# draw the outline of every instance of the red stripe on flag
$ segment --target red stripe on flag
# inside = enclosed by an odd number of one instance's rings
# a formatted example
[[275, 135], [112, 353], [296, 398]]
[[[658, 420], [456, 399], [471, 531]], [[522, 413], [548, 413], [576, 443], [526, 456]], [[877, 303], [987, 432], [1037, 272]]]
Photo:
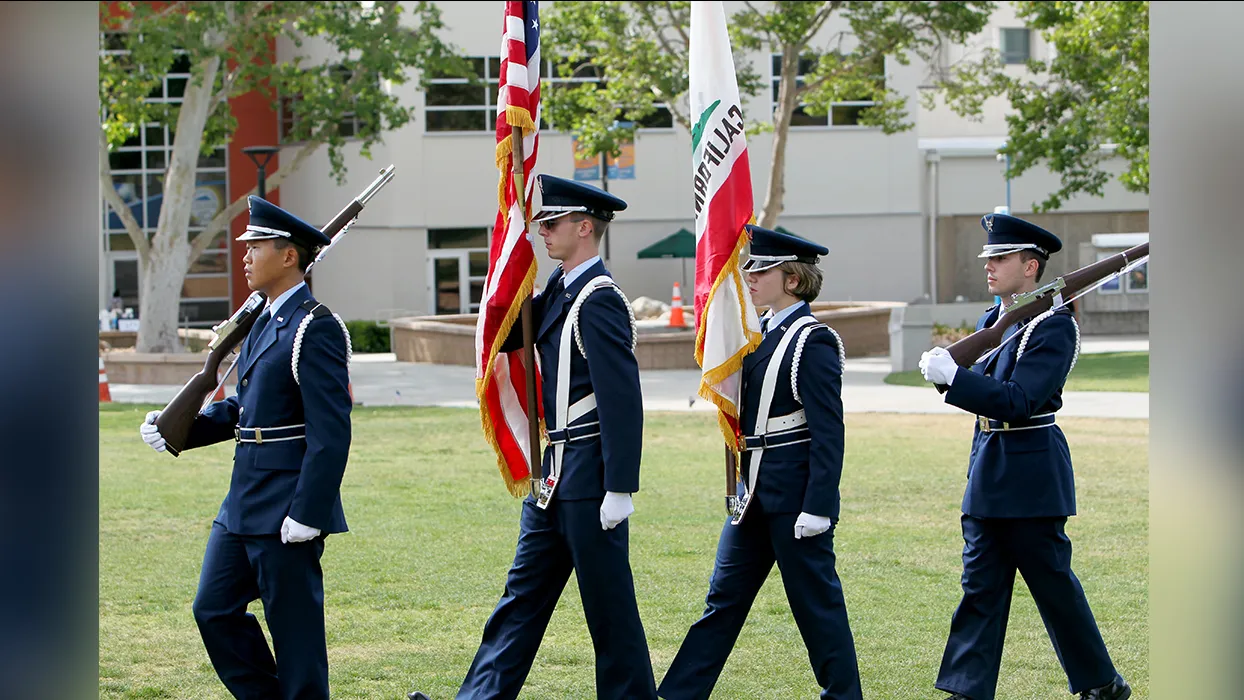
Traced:
[[[506, 2], [504, 6], [497, 105], [506, 107], [497, 111], [495, 164], [498, 169], [498, 207], [489, 248], [488, 271], [477, 323], [477, 388], [483, 432], [497, 454], [499, 468], [511, 493], [518, 497], [528, 490], [529, 465], [526, 381], [522, 352], [499, 353], [499, 347], [515, 329], [523, 301], [530, 296], [536, 272], [534, 251], [526, 233], [526, 221], [509, 221], [522, 196], [524, 214], [530, 219], [531, 186], [538, 154], [539, 70], [528, 72], [527, 9], [538, 7], [534, 2]], [[517, 191], [513, 175], [513, 150], [517, 147], [523, 152], [524, 193]], [[510, 65], [514, 63], [517, 80], [526, 72], [526, 81], [510, 82]], [[515, 126], [526, 136], [521, 144], [512, 143]], [[531, 49], [533, 62], [539, 63], [538, 39]]]
[[725, 182], [708, 203], [708, 220], [714, 231], [706, 231], [697, 242], [694, 312], [697, 324], [702, 323], [704, 307], [715, 283], [721, 275], [721, 271], [735, 251], [739, 237], [752, 216], [752, 205], [749, 161], [746, 150], [735, 161]]

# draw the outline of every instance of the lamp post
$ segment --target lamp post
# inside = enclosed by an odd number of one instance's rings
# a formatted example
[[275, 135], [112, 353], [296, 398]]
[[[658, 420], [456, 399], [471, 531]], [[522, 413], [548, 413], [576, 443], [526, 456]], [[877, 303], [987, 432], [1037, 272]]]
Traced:
[[[240, 149], [257, 166], [257, 197], [266, 200], [266, 167], [274, 155], [279, 152], [279, 148], [272, 146], [251, 146]], [[310, 277], [305, 278], [310, 287]]]
[[271, 146], [252, 146], [241, 149], [256, 166], [258, 171], [257, 176], [257, 183], [258, 197], [266, 200], [266, 167], [273, 156], [279, 152], [279, 148]]
[[1010, 175], [1011, 159], [1009, 154], [998, 153], [996, 156], [997, 161], [1004, 164], [1004, 170], [1003, 172], [1006, 186], [1005, 193], [1005, 201], [1006, 213], [1009, 214], [1011, 210], [1011, 179]]

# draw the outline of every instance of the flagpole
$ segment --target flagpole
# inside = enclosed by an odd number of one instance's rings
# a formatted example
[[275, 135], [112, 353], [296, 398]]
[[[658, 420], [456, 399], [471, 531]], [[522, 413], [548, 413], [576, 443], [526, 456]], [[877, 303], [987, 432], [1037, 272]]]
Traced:
[[[532, 493], [538, 495], [541, 476], [539, 453], [540, 449], [536, 385], [536, 367], [534, 341], [535, 334], [532, 303], [533, 293], [528, 293], [522, 303], [521, 318], [524, 346], [524, 360], [526, 372], [527, 402], [527, 413], [529, 424], [529, 475]], [[523, 134], [521, 126], [513, 126], [511, 135], [512, 149], [513, 177], [519, 214], [524, 224], [524, 235], [526, 235], [528, 223], [525, 198]]]

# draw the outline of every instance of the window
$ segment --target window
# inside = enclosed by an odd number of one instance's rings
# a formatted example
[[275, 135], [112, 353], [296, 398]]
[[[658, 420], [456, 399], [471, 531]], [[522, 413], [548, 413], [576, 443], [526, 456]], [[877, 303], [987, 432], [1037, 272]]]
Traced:
[[1147, 261], [1129, 271], [1126, 277], [1126, 291], [1129, 293], [1148, 293]]
[[1024, 64], [1031, 58], [1030, 43], [1031, 30], [1025, 28], [1002, 28], [1000, 32], [1000, 48], [1003, 64]]
[[[1098, 289], [1098, 293], [1105, 295], [1116, 294], [1139, 294], [1148, 292], [1147, 261], [1129, 271], [1124, 275], [1114, 278], [1103, 284]], [[1096, 256], [1098, 262], [1122, 252], [1122, 250], [1109, 250], [1107, 251], [1099, 251]]]
[[[300, 95], [282, 95], [278, 102], [279, 135], [281, 144], [297, 143], [305, 140], [308, 135], [301, 131], [298, 116], [298, 108], [304, 97]], [[338, 134], [344, 138], [352, 138], [360, 136], [366, 125], [366, 121], [353, 112], [346, 112], [338, 123]], [[337, 65], [330, 68], [330, 74], [343, 84], [353, 78], [353, 72], [345, 66]]]
[[489, 254], [488, 250], [489, 228], [473, 228], [428, 229], [428, 291], [429, 307], [434, 314], [461, 314], [478, 312], [482, 299], [488, 268]]
[[[791, 127], [809, 126], [832, 127], [860, 127], [860, 118], [868, 109], [877, 103], [863, 95], [864, 99], [840, 101], [831, 103], [828, 114], [824, 116], [814, 116], [806, 112], [806, 103], [799, 103], [791, 117]], [[782, 59], [781, 54], [773, 54], [772, 59], [772, 95], [773, 111], [777, 108], [781, 77]], [[816, 65], [816, 58], [802, 58], [799, 63], [796, 81], [798, 85], [803, 85], [803, 76], [812, 71]], [[883, 63], [877, 67], [877, 73], [880, 77], [884, 88], [884, 67]]]
[[[474, 79], [454, 77], [434, 77], [425, 95], [425, 132], [495, 131], [497, 114], [497, 97], [500, 81], [500, 57], [469, 57], [474, 70]], [[557, 85], [569, 85], [587, 83], [598, 84], [603, 80], [593, 66], [586, 62], [580, 63], [569, 77], [562, 77], [554, 63], [550, 60], [542, 62], [542, 90], [555, 89]], [[639, 122], [639, 128], [673, 128], [673, 116], [662, 103], [655, 112]], [[542, 115], [540, 130], [554, 130]]]
[[451, 229], [428, 229], [428, 249], [482, 248], [486, 250], [488, 246], [489, 232], [488, 228], [455, 228]]
[[[127, 142], [109, 154], [114, 186], [140, 227], [149, 238], [155, 234], [162, 205], [164, 178], [171, 156], [174, 128], [163, 124], [142, 124]], [[192, 263], [183, 284], [179, 321], [195, 326], [211, 326], [230, 314], [229, 275], [231, 262], [228, 253], [227, 232], [220, 232], [198, 259]], [[200, 155], [196, 167], [196, 180], [187, 235], [192, 239], [228, 204], [227, 149], [222, 146], [206, 156]], [[105, 254], [110, 259], [114, 288], [123, 288], [126, 305], [137, 309], [139, 286], [134, 242], [126, 231], [119, 215], [105, 202], [101, 209], [100, 233], [103, 237]], [[182, 53], [148, 96], [148, 101], [175, 105], [180, 103], [191, 74], [188, 56]], [[116, 56], [126, 54], [120, 35], [109, 33], [102, 36], [102, 52]]]

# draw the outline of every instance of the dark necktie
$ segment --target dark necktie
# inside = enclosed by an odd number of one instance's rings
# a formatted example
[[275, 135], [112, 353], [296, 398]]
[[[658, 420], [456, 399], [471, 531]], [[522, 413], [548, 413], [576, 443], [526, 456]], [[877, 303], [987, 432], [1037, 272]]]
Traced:
[[248, 354], [252, 351], [258, 339], [268, 323], [271, 319], [270, 309], [265, 309], [256, 321], [248, 335], [247, 342], [247, 350]]

